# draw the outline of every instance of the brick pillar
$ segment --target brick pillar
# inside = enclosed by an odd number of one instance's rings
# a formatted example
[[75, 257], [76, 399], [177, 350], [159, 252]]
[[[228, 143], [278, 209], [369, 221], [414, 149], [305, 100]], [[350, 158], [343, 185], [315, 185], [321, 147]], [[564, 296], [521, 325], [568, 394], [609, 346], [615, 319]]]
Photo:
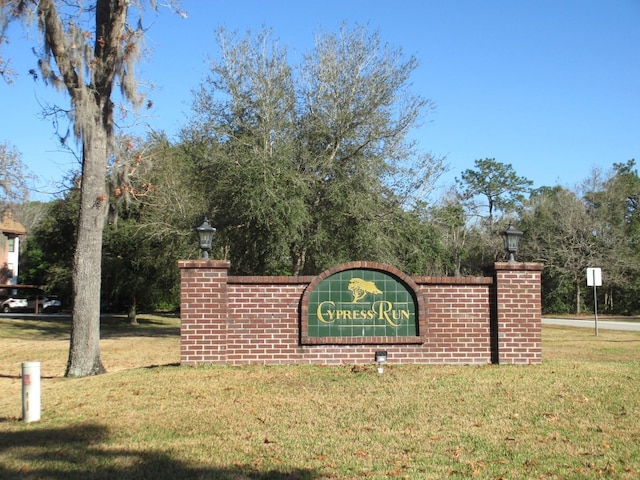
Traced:
[[178, 265], [181, 275], [181, 364], [194, 365], [203, 363], [226, 364], [227, 336], [227, 281], [230, 262], [214, 260], [179, 260]]
[[502, 364], [520, 364], [541, 363], [542, 359], [541, 282], [541, 275], [544, 265], [536, 263], [498, 262], [494, 264], [495, 284], [495, 298], [496, 304], [494, 310], [495, 320], [498, 362]]

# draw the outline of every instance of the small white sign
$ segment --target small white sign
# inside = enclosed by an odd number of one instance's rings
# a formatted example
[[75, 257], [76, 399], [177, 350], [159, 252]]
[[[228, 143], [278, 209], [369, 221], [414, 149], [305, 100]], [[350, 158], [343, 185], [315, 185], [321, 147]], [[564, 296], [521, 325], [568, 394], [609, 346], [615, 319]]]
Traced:
[[602, 277], [601, 268], [587, 268], [587, 286], [602, 286]]

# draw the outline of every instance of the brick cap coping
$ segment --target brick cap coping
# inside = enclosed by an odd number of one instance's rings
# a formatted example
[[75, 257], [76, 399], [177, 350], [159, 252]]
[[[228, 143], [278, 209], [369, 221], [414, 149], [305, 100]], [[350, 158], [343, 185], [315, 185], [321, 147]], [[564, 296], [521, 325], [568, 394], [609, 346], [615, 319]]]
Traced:
[[178, 260], [178, 267], [181, 269], [225, 269], [229, 269], [231, 265], [230, 261], [208, 259], [210, 260], [204, 260]]
[[229, 276], [227, 283], [232, 284], [308, 284], [313, 280], [314, 276]]
[[419, 277], [413, 277], [414, 281], [419, 285], [431, 284], [432, 285], [488, 285], [493, 284], [494, 280], [492, 277], [458, 277], [436, 276], [423, 276]]
[[[317, 276], [228, 276], [227, 284], [279, 284], [310, 284]], [[469, 277], [419, 276], [417, 277], [408, 277], [418, 285], [432, 284], [433, 285], [489, 285], [494, 283], [493, 277]]]
[[495, 262], [493, 268], [497, 271], [540, 271], [544, 270], [544, 264], [540, 263], [528, 262]]
[[[416, 276], [412, 277], [403, 274], [393, 267], [374, 262], [351, 262], [327, 270], [318, 276], [307, 275], [303, 276], [228, 276], [228, 283], [243, 284], [309, 284], [320, 279], [345, 268], [367, 268], [380, 269], [393, 272], [410, 283], [412, 281], [419, 285], [430, 284], [459, 285], [488, 285], [493, 283], [492, 276], [480, 277]], [[178, 269], [219, 269], [230, 270], [231, 261], [221, 260], [201, 260], [178, 260]], [[491, 268], [495, 271], [540, 271], [544, 270], [544, 264], [531, 262], [495, 262], [492, 267], [488, 267], [485, 271], [489, 275]]]

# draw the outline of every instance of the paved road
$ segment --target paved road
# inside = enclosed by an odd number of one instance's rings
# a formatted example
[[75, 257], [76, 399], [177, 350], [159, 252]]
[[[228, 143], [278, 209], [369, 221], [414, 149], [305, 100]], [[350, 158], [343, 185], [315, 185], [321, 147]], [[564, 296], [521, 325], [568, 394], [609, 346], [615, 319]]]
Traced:
[[[543, 318], [542, 321], [543, 324], [579, 327], [590, 328], [595, 329], [595, 319], [587, 320], [560, 319], [550, 318]], [[619, 322], [602, 320], [598, 319], [598, 329], [620, 330], [635, 331], [640, 331], [640, 322]]]

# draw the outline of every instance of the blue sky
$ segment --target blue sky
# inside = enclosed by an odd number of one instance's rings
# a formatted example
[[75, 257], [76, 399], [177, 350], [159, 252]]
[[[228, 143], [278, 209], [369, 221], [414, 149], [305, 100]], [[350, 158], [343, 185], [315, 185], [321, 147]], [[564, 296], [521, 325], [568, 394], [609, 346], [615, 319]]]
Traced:
[[[310, 50], [317, 31], [335, 32], [343, 22], [368, 25], [371, 30], [378, 30], [383, 41], [402, 48], [405, 55], [415, 55], [421, 63], [412, 78], [414, 92], [434, 101], [437, 108], [414, 134], [422, 150], [446, 156], [451, 171], [442, 180], [443, 187], [480, 158], [492, 158], [512, 165], [516, 173], [532, 180], [535, 187], [559, 184], [571, 188], [588, 177], [593, 167], [608, 171], [614, 163], [640, 157], [640, 0], [350, 0], [334, 1], [182, 0], [188, 16], [185, 20], [162, 9], [159, 15], [147, 15], [149, 56], [141, 64], [140, 77], [155, 87], [149, 94], [154, 106], [139, 122], [173, 137], [189, 116], [192, 93], [207, 73], [207, 61], [217, 54], [213, 31], [220, 26], [241, 32], [269, 27], [295, 58]], [[66, 108], [67, 99], [40, 83], [34, 83], [26, 72], [36, 64], [23, 30], [15, 26], [10, 29], [11, 44], [3, 46], [3, 53], [20, 75], [13, 85], [0, 84], [0, 141], [15, 145], [27, 166], [42, 178], [32, 198], [46, 199], [69, 169], [78, 167], [75, 158], [59, 150], [50, 120], [41, 120], [41, 103], [57, 103]]]

